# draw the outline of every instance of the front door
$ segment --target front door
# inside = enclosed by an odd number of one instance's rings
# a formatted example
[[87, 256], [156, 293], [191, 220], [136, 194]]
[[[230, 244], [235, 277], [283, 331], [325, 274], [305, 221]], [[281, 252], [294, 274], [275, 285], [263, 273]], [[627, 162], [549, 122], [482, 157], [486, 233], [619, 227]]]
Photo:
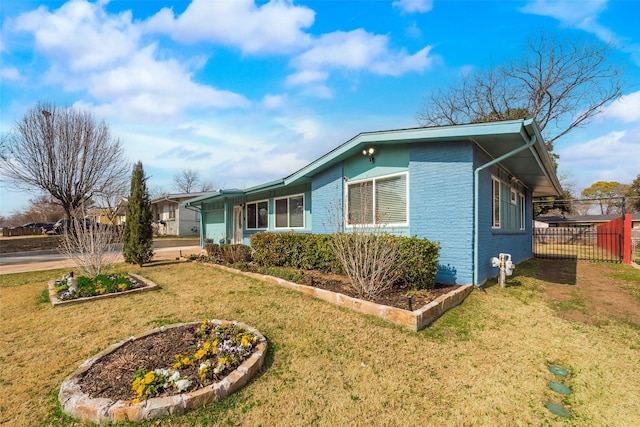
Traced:
[[239, 244], [243, 243], [243, 235], [242, 216], [243, 210], [242, 206], [236, 205], [233, 212], [233, 244]]

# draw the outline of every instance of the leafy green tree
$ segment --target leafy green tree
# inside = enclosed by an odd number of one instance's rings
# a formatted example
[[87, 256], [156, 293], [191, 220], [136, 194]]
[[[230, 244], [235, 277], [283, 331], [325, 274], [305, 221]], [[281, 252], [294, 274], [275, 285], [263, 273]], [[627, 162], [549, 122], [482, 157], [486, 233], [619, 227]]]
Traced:
[[640, 212], [640, 175], [639, 173], [630, 186], [628, 194], [630, 205], [634, 211]]
[[131, 185], [127, 208], [123, 240], [123, 255], [126, 262], [141, 266], [151, 260], [153, 256], [152, 243], [153, 237], [151, 204], [142, 163], [139, 161], [134, 167], [131, 179]]
[[598, 199], [594, 201], [600, 206], [600, 214], [612, 214], [621, 213], [622, 203], [622, 198], [628, 193], [630, 185], [626, 184], [622, 184], [616, 181], [599, 181], [584, 189], [581, 194], [583, 198]]

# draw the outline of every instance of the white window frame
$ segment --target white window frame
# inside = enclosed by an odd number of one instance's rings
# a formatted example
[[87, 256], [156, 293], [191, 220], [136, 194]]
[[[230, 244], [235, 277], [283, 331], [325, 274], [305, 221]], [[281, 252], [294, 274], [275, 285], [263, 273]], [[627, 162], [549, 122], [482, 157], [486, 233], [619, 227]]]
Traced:
[[[501, 191], [502, 183], [496, 176], [492, 176], [492, 224], [492, 229], [501, 229], [501, 200], [502, 202]], [[497, 205], [496, 202], [496, 183], [497, 185]]]
[[[245, 226], [247, 230], [265, 230], [269, 228], [269, 199], [261, 200], [247, 202], [245, 204]], [[258, 205], [261, 203], [267, 203], [267, 222], [266, 227], [259, 227], [259, 214]], [[249, 205], [253, 204], [257, 205], [255, 210], [256, 214], [255, 223], [256, 227], [249, 228], [249, 224], [248, 211]]]
[[[409, 222], [409, 176], [408, 172], [402, 172], [357, 180], [355, 180], [346, 182], [344, 214], [344, 223], [348, 229], [352, 229], [355, 227], [370, 227], [383, 225], [388, 226], [407, 226]], [[387, 179], [403, 175], [405, 176], [405, 182], [406, 186], [405, 191], [405, 216], [406, 220], [404, 222], [386, 223], [376, 223], [375, 219], [375, 215], [377, 207], [376, 202], [376, 181]], [[374, 223], [367, 224], [355, 223], [349, 223], [349, 186], [354, 185], [361, 184], [367, 182], [373, 182], [372, 193], [373, 200], [372, 203], [372, 216]]]
[[510, 188], [510, 200], [512, 205], [517, 205], [518, 197], [518, 193], [516, 189], [512, 188]]
[[520, 230], [525, 230], [526, 228], [526, 212], [525, 199], [526, 201], [524, 194], [520, 193], [518, 193], [519, 208], [520, 216]]
[[[305, 203], [305, 198], [303, 193], [299, 194], [291, 195], [283, 197], [274, 198], [274, 229], [305, 229], [305, 209], [304, 211]], [[290, 205], [290, 198], [297, 198], [302, 197], [303, 208], [302, 217], [302, 226], [294, 227], [290, 227], [290, 216], [291, 212]], [[280, 200], [287, 200], [287, 226], [277, 226], [277, 214], [278, 216], [277, 207], [277, 202]]]

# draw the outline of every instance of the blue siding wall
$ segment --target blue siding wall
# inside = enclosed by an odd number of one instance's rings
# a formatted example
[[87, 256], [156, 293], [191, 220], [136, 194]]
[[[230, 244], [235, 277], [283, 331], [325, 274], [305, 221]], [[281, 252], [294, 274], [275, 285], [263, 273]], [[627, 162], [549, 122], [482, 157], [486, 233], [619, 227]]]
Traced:
[[312, 228], [313, 232], [318, 234], [336, 232], [336, 222], [341, 219], [343, 202], [343, 168], [341, 162], [319, 173], [313, 177], [311, 198], [313, 207], [313, 213], [312, 217], [313, 224]]
[[[479, 179], [479, 199], [478, 282], [482, 283], [486, 280], [497, 277], [498, 269], [491, 266], [490, 258], [496, 257], [501, 253], [511, 253], [513, 263], [518, 263], [533, 257], [532, 244], [532, 219], [533, 211], [531, 194], [521, 185], [510, 183], [510, 176], [499, 168], [493, 167], [481, 171]], [[492, 176], [501, 180], [501, 229], [492, 229]], [[510, 191], [512, 187], [525, 196], [525, 207], [526, 211], [525, 224], [525, 230], [519, 230], [519, 205], [511, 205], [510, 198]], [[479, 166], [491, 160], [478, 151]]]
[[473, 213], [473, 147], [470, 142], [450, 142], [437, 144], [414, 144], [410, 146], [409, 181], [410, 211], [410, 234], [436, 242], [440, 242], [439, 271], [435, 279], [440, 283], [455, 284], [470, 284], [473, 279], [473, 258], [472, 253], [474, 228]]
[[203, 211], [203, 228], [204, 226], [203, 234], [205, 239], [210, 239], [217, 244], [222, 239], [226, 239], [226, 231], [224, 209], [223, 208], [207, 211]]

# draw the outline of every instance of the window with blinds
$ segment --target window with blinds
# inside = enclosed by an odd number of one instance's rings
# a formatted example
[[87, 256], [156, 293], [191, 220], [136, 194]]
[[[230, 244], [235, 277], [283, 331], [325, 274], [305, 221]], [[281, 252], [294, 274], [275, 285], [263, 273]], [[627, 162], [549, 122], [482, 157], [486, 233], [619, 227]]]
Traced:
[[389, 176], [349, 184], [347, 188], [347, 221], [348, 225], [365, 224], [402, 224], [407, 222], [407, 173]]

